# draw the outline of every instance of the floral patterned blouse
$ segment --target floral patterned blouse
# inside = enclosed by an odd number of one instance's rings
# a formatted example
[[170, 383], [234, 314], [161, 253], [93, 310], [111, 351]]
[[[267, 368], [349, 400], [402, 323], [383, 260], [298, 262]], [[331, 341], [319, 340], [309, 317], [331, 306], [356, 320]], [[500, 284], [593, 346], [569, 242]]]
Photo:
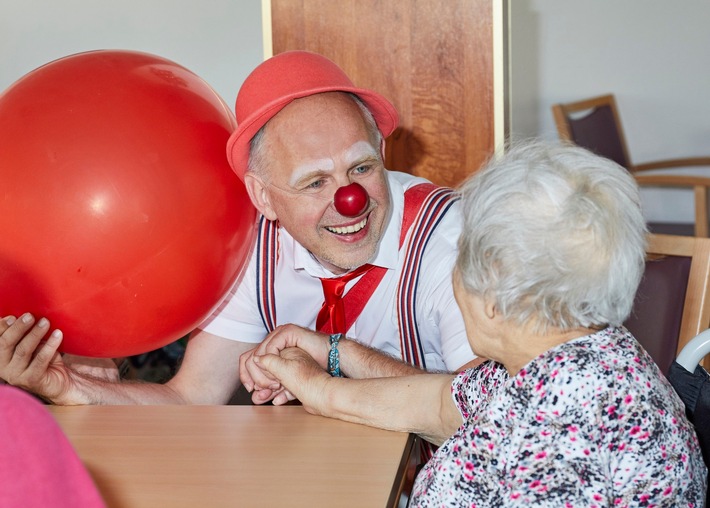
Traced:
[[622, 328], [608, 328], [599, 332], [556, 346], [529, 363], [512, 378], [499, 363], [489, 361], [459, 374], [451, 385], [453, 398], [465, 422], [452, 437], [441, 446], [417, 477], [411, 497], [410, 507], [464, 507], [538, 506], [561, 507], [702, 507], [705, 496], [707, 473], [692, 425], [686, 419], [682, 403], [650, 357], [628, 331]]

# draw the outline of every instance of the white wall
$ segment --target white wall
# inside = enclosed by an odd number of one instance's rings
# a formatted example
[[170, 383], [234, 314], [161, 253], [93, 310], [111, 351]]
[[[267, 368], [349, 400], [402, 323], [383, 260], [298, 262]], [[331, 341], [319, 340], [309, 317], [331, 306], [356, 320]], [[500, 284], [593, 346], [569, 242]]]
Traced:
[[186, 67], [209, 83], [229, 105], [233, 106], [239, 87], [247, 75], [263, 58], [261, 14], [261, 0], [129, 0], [113, 1], [89, 0], [0, 0], [0, 92], [36, 67], [61, 57], [80, 52], [98, 49], [126, 49], [148, 52], [170, 59]]
[[[551, 104], [612, 92], [617, 96], [633, 161], [638, 162], [667, 157], [710, 155], [710, 1], [700, 0], [511, 0], [512, 98], [512, 132], [515, 137], [556, 137], [550, 109]], [[62, 56], [94, 49], [132, 49], [153, 53], [177, 61], [207, 81], [232, 106], [244, 77], [263, 59], [261, 16], [261, 0], [129, 0], [114, 2], [93, 0], [0, 0], [0, 91], [36, 67]], [[645, 213], [652, 220], [692, 221], [692, 197], [689, 191], [643, 191]]]
[[[512, 92], [512, 132], [515, 137], [540, 136], [552, 138], [557, 136], [550, 109], [553, 103], [571, 101], [608, 93], [616, 95], [632, 160], [638, 163], [661, 158], [710, 155], [710, 3], [706, 0], [553, 0], [511, 0]], [[643, 190], [642, 197], [647, 217], [654, 220], [692, 221], [693, 214], [691, 191]], [[702, 171], [710, 177], [710, 170]]]

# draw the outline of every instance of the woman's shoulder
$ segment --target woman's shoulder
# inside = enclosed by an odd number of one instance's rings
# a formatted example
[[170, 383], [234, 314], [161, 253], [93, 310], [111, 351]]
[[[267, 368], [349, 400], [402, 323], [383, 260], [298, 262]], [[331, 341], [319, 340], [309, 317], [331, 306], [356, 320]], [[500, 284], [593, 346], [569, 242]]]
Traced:
[[628, 331], [623, 328], [608, 328], [591, 335], [569, 342], [541, 357], [535, 362], [534, 377], [541, 406], [556, 401], [557, 409], [579, 418], [583, 411], [586, 415], [584, 421], [599, 429], [617, 429], [623, 433], [627, 425], [644, 425], [650, 428], [669, 430], [685, 419], [684, 408], [677, 395], [652, 359]]
[[630, 400], [629, 395], [638, 400], [654, 399], [677, 410], [677, 398], [655, 363], [629, 332], [623, 328], [610, 327], [590, 335], [567, 342], [549, 350], [528, 364], [513, 380], [521, 402], [530, 405], [531, 401], [539, 406], [555, 405], [559, 407], [584, 407], [589, 411], [598, 415], [610, 410], [621, 400]]
[[595, 333], [561, 344], [545, 352], [527, 366], [527, 370], [538, 375], [545, 375], [559, 382], [569, 381], [560, 375], [567, 376], [571, 379], [579, 378], [592, 380], [598, 378], [607, 383], [636, 383], [643, 377], [657, 378], [661, 374], [654, 362], [630, 333], [622, 327], [609, 327]]

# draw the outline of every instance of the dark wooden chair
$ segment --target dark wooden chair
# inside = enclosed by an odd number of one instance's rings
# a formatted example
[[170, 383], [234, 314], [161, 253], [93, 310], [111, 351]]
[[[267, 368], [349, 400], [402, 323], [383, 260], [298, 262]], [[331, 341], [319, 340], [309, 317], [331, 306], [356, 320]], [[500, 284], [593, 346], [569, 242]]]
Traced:
[[629, 154], [620, 117], [614, 96], [610, 94], [569, 103], [552, 105], [552, 111], [560, 139], [569, 141], [615, 161], [633, 174], [640, 185], [654, 187], [692, 188], [694, 192], [695, 208], [695, 219], [693, 224], [649, 223], [652, 232], [693, 235], [708, 238], [708, 188], [710, 184], [710, 178], [679, 174], [642, 174], [649, 170], [675, 170], [696, 166], [710, 166], [710, 157], [698, 157], [662, 160], [638, 164], [633, 163]]
[[667, 374], [671, 365], [688, 342], [702, 331], [710, 327], [710, 239], [686, 236], [650, 234], [645, 273], [637, 292], [632, 313], [625, 324], [657, 363], [663, 373]]

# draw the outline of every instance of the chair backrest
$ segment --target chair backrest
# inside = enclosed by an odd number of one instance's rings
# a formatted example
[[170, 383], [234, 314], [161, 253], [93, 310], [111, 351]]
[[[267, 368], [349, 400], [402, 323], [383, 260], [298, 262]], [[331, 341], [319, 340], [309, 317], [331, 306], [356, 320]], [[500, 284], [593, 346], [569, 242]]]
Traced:
[[645, 273], [637, 292], [632, 313], [625, 324], [653, 358], [665, 374], [679, 353], [691, 339], [710, 326], [710, 239], [706, 238], [650, 234]]
[[611, 159], [627, 169], [631, 167], [631, 163], [623, 131], [614, 96], [610, 94], [567, 104], [556, 104], [552, 106], [553, 115], [560, 138], [572, 142], [604, 157]]

